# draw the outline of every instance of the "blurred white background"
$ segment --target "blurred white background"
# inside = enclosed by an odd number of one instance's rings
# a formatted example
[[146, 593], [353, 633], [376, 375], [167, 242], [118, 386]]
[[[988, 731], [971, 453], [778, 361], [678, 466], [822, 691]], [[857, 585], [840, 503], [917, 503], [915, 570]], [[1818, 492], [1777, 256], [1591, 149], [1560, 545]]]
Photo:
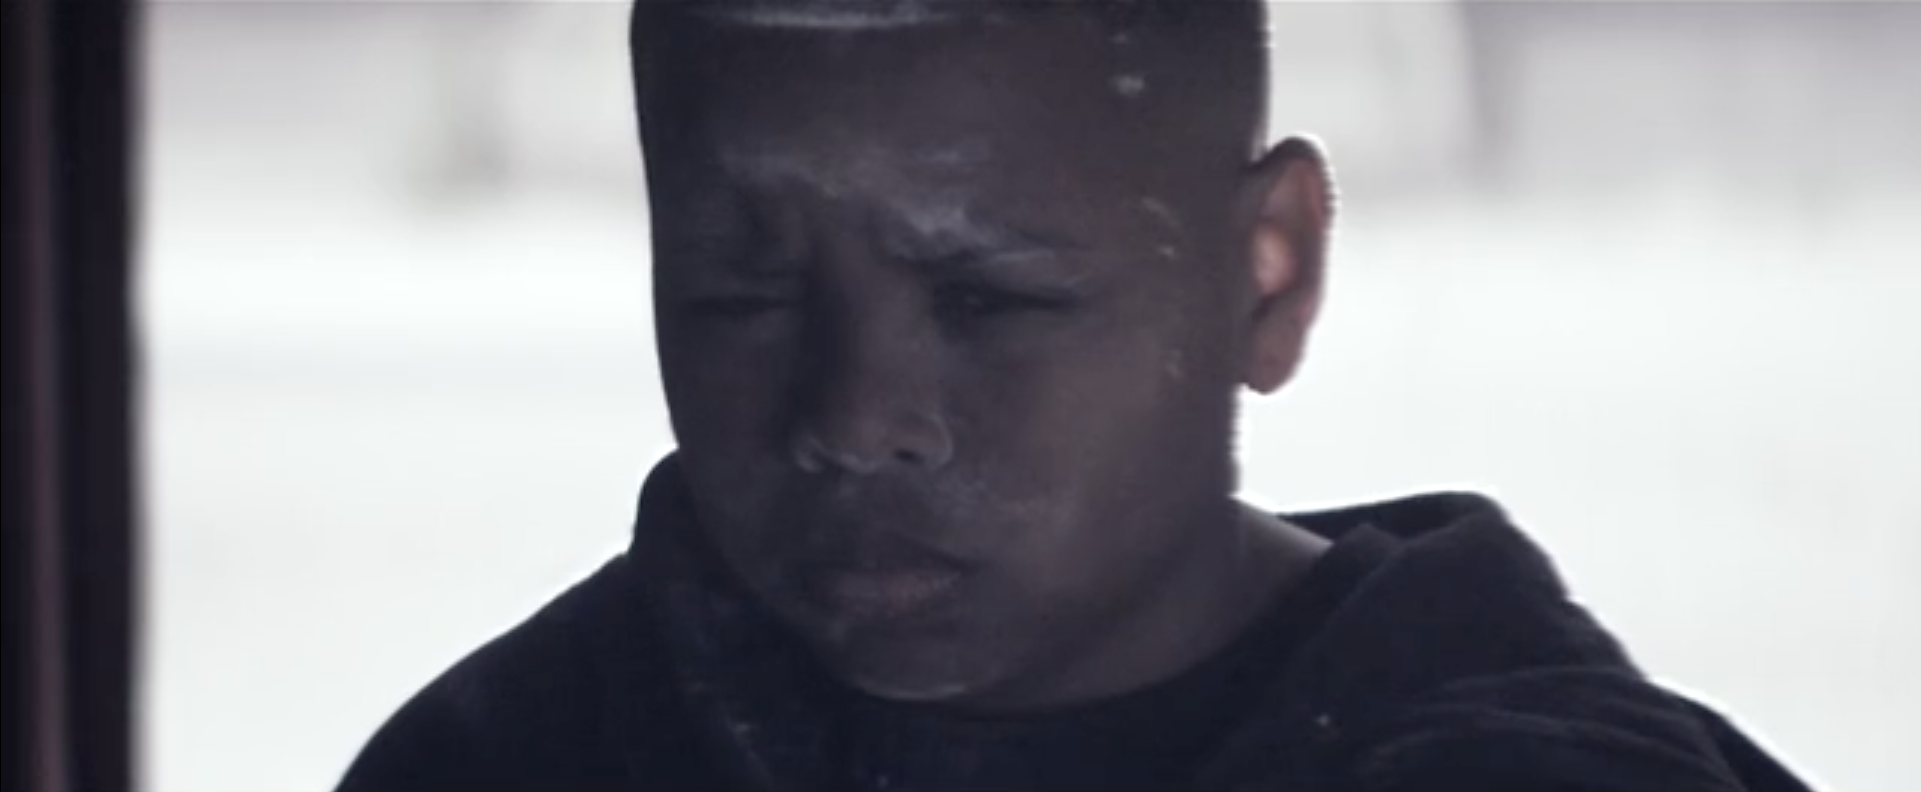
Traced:
[[[1921, 176], [1921, 4], [1860, 2], [1407, 3], [1286, 5], [1275, 10], [1277, 127], [1320, 131], [1341, 166], [1346, 192], [1333, 295], [1305, 375], [1280, 397], [1249, 403], [1243, 444], [1250, 498], [1275, 507], [1307, 507], [1442, 487], [1469, 487], [1498, 495], [1557, 557], [1572, 584], [1658, 677], [1724, 708], [1823, 788], [1894, 791], [1919, 775], [1921, 626]], [[646, 213], [624, 61], [625, 6], [616, 2], [175, 2], [147, 5], [143, 317], [147, 348], [149, 579], [143, 715], [146, 786], [159, 792], [327, 788], [380, 721], [425, 681], [623, 547], [640, 477], [670, 447], [651, 351]]]

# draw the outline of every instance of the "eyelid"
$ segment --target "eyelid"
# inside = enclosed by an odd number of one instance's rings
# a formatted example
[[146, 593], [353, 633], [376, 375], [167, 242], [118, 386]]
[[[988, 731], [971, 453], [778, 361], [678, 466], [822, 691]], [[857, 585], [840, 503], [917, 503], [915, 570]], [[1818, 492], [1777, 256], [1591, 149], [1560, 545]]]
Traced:
[[767, 316], [788, 311], [799, 305], [799, 299], [793, 295], [741, 292], [728, 293], [711, 293], [692, 296], [678, 301], [677, 309], [692, 318], [709, 319], [748, 319]]
[[1061, 251], [1053, 248], [1043, 247], [1023, 247], [987, 252], [980, 257], [983, 262], [1004, 262], [1008, 263], [1042, 259], [1058, 259], [1061, 255]]
[[806, 289], [806, 281], [799, 272], [755, 270], [729, 268], [718, 273], [710, 273], [683, 282], [672, 290], [676, 301], [684, 304], [733, 299], [800, 300]]
[[1081, 267], [1057, 263], [1067, 260], [1066, 251], [1035, 248], [984, 256], [958, 256], [942, 262], [930, 262], [928, 275], [939, 284], [987, 289], [1046, 301], [1071, 302], [1089, 297], [1093, 272]]
[[956, 296], [974, 296], [985, 297], [1027, 308], [1048, 309], [1065, 308], [1075, 304], [1083, 297], [1069, 290], [1035, 285], [1015, 285], [1002, 283], [989, 278], [963, 277], [944, 281], [934, 288], [942, 300]]
[[1055, 251], [1035, 248], [986, 250], [974, 249], [962, 249], [932, 253], [925, 253], [904, 257], [913, 266], [926, 270], [935, 276], [947, 278], [979, 279], [983, 270], [991, 270], [1023, 264], [1057, 259], [1058, 255]]
[[750, 297], [754, 298], [785, 299], [798, 298], [805, 289], [804, 281], [797, 276], [766, 273], [730, 273], [725, 277], [694, 285], [683, 290], [689, 300]]

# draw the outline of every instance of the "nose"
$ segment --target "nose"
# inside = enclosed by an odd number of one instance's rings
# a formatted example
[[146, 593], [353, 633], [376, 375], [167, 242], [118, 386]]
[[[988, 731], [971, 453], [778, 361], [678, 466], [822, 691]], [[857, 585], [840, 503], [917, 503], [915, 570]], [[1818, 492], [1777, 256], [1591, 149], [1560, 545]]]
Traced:
[[941, 469], [953, 459], [953, 438], [924, 369], [931, 363], [898, 333], [872, 332], [865, 338], [846, 338], [834, 354], [816, 357], [822, 364], [803, 374], [811, 387], [789, 443], [793, 464], [807, 473], [835, 473], [864, 476], [894, 470], [926, 472]]

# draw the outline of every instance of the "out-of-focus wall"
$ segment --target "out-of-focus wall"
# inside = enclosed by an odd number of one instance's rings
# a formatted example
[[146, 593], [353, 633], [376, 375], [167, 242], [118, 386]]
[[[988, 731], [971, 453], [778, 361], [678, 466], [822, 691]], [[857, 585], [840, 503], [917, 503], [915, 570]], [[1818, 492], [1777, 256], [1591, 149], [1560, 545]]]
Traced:
[[[1919, 5], [1814, 3], [1373, 3], [1276, 6], [1275, 126], [1322, 133], [1347, 184], [1332, 297], [1304, 377], [1279, 397], [1249, 402], [1242, 442], [1250, 498], [1295, 508], [1453, 485], [1496, 493], [1558, 558], [1575, 589], [1659, 677], [1722, 706], [1825, 787], [1892, 790], [1921, 770], [1905, 744], [1921, 700], [1902, 672], [1920, 665], [1920, 497], [1910, 485], [1921, 464], [1921, 321], [1908, 309], [1921, 294], [1921, 135]], [[623, 53], [625, 8], [614, 2], [257, 2], [149, 4], [142, 319], [146, 327], [150, 592], [144, 704], [147, 787], [164, 792], [328, 786], [379, 722], [434, 673], [526, 614], [623, 545], [639, 477], [670, 446], [651, 351], [645, 208]]]

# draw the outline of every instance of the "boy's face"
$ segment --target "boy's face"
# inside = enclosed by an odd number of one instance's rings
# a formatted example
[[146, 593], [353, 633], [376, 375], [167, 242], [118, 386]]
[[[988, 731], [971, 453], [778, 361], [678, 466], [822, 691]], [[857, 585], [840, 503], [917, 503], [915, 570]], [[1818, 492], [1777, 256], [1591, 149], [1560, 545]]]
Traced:
[[1083, 14], [1036, 14], [1016, 24], [977, 22], [845, 33], [702, 23], [677, 31], [649, 115], [658, 330], [665, 386], [681, 458], [703, 526], [740, 579], [847, 681], [883, 696], [1014, 706], [1045, 701], [1060, 679], [1127, 652], [1134, 613], [1181, 571], [1197, 525], [1215, 526], [1231, 503], [1230, 429], [1239, 364], [1232, 214], [1237, 165], [1231, 146], [1201, 145], [1171, 100], [1203, 75], [1161, 75]]

